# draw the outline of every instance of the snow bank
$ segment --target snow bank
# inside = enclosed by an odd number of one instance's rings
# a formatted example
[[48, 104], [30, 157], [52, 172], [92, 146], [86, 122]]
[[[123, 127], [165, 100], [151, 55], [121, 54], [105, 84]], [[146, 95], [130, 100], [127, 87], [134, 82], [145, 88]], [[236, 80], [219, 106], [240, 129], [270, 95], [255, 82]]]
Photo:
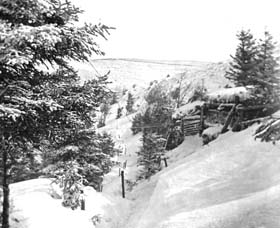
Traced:
[[166, 153], [166, 157], [168, 158], [168, 165], [172, 167], [174, 166], [178, 166], [179, 164], [184, 162], [184, 158], [185, 158], [193, 153], [201, 147], [202, 147], [202, 139], [197, 135], [193, 136], [191, 136], [185, 137], [185, 138], [182, 144], [176, 148]]
[[280, 110], [278, 110], [278, 111], [272, 114], [272, 117], [276, 119], [280, 119]]
[[[232, 227], [280, 227], [280, 187], [279, 183], [280, 175], [280, 168], [279, 164], [280, 160], [279, 152], [280, 146], [267, 143], [262, 143], [254, 140], [252, 136], [256, 127], [252, 127], [238, 133], [229, 132], [222, 135], [215, 141], [183, 159], [178, 166], [174, 166], [153, 179], [151, 185], [155, 185], [150, 198], [146, 199], [146, 193], [143, 193], [145, 208], [138, 219], [134, 227], [141, 228], [182, 228], [189, 227], [196, 228], [209, 227], [213, 228]], [[187, 150], [187, 144], [183, 145]], [[138, 198], [138, 202], [144, 201]]]
[[241, 101], [243, 101], [250, 98], [252, 94], [252, 87], [235, 87], [233, 88], [226, 88], [218, 90], [214, 92], [209, 93], [207, 96], [209, 101], [216, 101], [214, 100], [220, 101], [222, 100], [226, 102], [234, 102], [236, 96], [238, 96], [239, 97]]
[[212, 126], [204, 130], [202, 134], [203, 135], [211, 136], [216, 135], [220, 133], [222, 128], [222, 125], [215, 125], [217, 126]]
[[196, 111], [196, 107], [199, 106], [201, 106], [205, 103], [202, 101], [195, 101], [191, 103], [189, 103], [187, 104], [180, 107], [181, 108], [176, 109], [172, 116], [174, 118], [180, 117], [186, 115], [188, 115]]
[[202, 134], [203, 143], [205, 144], [209, 143], [209, 142], [214, 140], [218, 137], [221, 132], [223, 126], [221, 125], [217, 125], [215, 126], [211, 126], [203, 131]]
[[52, 198], [53, 192], [57, 190], [53, 188], [49, 179], [35, 179], [33, 180], [25, 181], [13, 184], [10, 185], [11, 191], [11, 207], [12, 211], [11, 218], [11, 228], [51, 228], [60, 228], [64, 227], [71, 228], [75, 228], [79, 227], [84, 228], [93, 228], [92, 217], [95, 215], [103, 215], [103, 208], [110, 203], [105, 197], [90, 187], [86, 187], [84, 190], [85, 196], [85, 204], [86, 210], [83, 211], [79, 209], [73, 210], [63, 207], [61, 203], [61, 199]]

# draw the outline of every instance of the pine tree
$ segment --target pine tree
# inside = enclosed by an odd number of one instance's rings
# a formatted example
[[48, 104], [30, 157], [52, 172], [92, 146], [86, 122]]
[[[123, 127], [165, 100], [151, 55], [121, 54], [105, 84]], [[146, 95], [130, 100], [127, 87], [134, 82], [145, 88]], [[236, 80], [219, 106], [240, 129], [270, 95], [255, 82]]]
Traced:
[[141, 132], [141, 128], [143, 124], [143, 119], [142, 114], [138, 113], [133, 117], [132, 123], [131, 130], [132, 131], [134, 135], [140, 132]]
[[149, 106], [146, 110], [143, 116], [142, 120], [144, 125], [158, 125], [158, 127], [154, 128], [158, 134], [163, 135], [161, 136], [166, 136], [168, 130], [168, 126], [170, 122], [172, 114], [172, 110], [170, 97], [164, 92], [164, 88], [163, 88], [159, 85], [155, 85], [149, 92], [145, 98]]
[[277, 43], [273, 41], [273, 37], [268, 31], [264, 31], [264, 38], [260, 40], [259, 44], [258, 59], [258, 76], [260, 87], [264, 90], [271, 102], [276, 99], [278, 99], [279, 83], [279, 64], [278, 62], [279, 58], [275, 57], [275, 52]]
[[107, 103], [106, 101], [102, 103], [100, 107], [101, 116], [99, 120], [98, 127], [102, 127], [105, 126], [106, 122], [106, 119], [109, 113], [110, 107], [109, 103]]
[[118, 107], [117, 112], [116, 120], [117, 119], [119, 119], [122, 115], [122, 113], [123, 107]]
[[238, 46], [236, 50], [235, 56], [231, 56], [232, 60], [230, 66], [229, 71], [226, 72], [226, 78], [234, 82], [236, 86], [258, 85], [257, 75], [258, 67], [257, 56], [258, 52], [256, 42], [249, 29], [248, 31], [243, 30], [237, 34], [237, 39], [238, 37], [239, 42]]
[[[52, 0], [48, 1], [20, 0], [1, 0], [0, 5], [0, 56], [0, 135], [1, 141], [0, 150], [2, 155], [0, 160], [3, 194], [2, 228], [9, 228], [9, 185], [12, 180], [11, 171], [21, 163], [27, 161], [24, 156], [40, 146], [43, 139], [52, 142], [63, 142], [67, 144], [66, 140], [72, 133], [88, 126], [91, 121], [88, 111], [97, 106], [96, 102], [103, 96], [103, 88], [93, 83], [86, 83], [83, 87], [71, 88], [79, 94], [79, 89], [91, 88], [96, 92], [93, 94], [82, 93], [85, 97], [76, 97], [71, 95], [69, 91], [63, 90], [64, 84], [59, 82], [68, 82], [78, 76], [67, 61], [87, 61], [92, 54], [103, 54], [92, 38], [98, 36], [105, 36], [109, 28], [103, 25], [86, 25], [79, 27], [75, 27], [74, 22], [78, 20], [78, 16], [82, 11], [75, 7], [68, 1]], [[58, 72], [50, 73], [42, 70], [42, 65], [48, 67], [54, 66], [59, 68]], [[80, 102], [80, 98], [92, 98], [92, 104]], [[19, 161], [15, 162], [14, 157]], [[61, 89], [65, 93], [60, 93]]]
[[133, 113], [134, 109], [133, 111], [134, 99], [131, 93], [129, 91], [128, 93], [127, 103], [126, 106], [127, 114], [129, 114]]
[[[46, 169], [51, 176], [54, 172], [58, 181], [61, 182], [60, 184], [65, 185], [65, 179], [63, 175], [69, 168], [74, 169], [75, 167], [76, 172], [69, 172], [68, 175], [69, 179], [71, 179], [71, 173], [76, 177], [79, 175], [83, 185], [91, 186], [98, 190], [105, 174], [106, 174], [111, 170], [112, 164], [110, 158], [117, 153], [117, 149], [115, 149], [115, 145], [110, 135], [106, 133], [101, 134], [97, 134], [92, 130], [87, 130], [75, 132], [75, 137], [74, 135], [71, 139], [69, 138], [66, 146], [62, 147], [51, 156], [53, 160], [51, 163], [52, 165], [50, 170]], [[71, 186], [67, 187], [67, 185], [64, 190], [65, 192], [70, 191], [71, 193]]]
[[143, 145], [140, 150], [137, 154], [138, 156], [137, 165], [142, 167], [142, 168], [139, 174], [139, 179], [143, 178], [148, 179], [154, 174], [158, 171], [160, 170], [160, 163], [161, 159], [164, 154], [164, 145], [165, 139], [158, 135], [153, 133], [150, 131], [146, 129], [147, 130], [144, 130], [142, 139]]

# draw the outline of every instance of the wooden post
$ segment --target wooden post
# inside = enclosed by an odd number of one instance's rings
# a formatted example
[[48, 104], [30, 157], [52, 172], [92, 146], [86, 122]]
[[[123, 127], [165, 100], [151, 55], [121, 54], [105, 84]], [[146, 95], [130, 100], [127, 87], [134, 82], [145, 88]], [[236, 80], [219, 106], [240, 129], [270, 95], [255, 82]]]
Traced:
[[244, 127], [242, 124], [243, 118], [244, 120], [244, 110], [240, 110], [240, 129], [241, 131]]
[[84, 192], [82, 189], [80, 192], [81, 202], [80, 200], [81, 204], [81, 210], [85, 210], [85, 203]]
[[81, 210], [85, 210], [85, 199], [82, 199], [81, 202]]
[[186, 135], [184, 129], [184, 121], [182, 117], [181, 119], [181, 128], [184, 135], [185, 137]]
[[233, 107], [232, 105], [232, 108], [228, 114], [224, 125], [221, 131], [221, 133], [222, 133], [226, 132], [229, 125], [232, 119], [235, 112], [236, 107], [236, 103]]
[[103, 190], [103, 185], [101, 183], [99, 186], [99, 192], [102, 192]]
[[124, 178], [124, 172], [122, 169], [121, 173], [121, 177], [122, 191], [122, 197], [125, 198], [125, 191]]
[[4, 136], [2, 136], [2, 155], [3, 171], [2, 184], [3, 194], [2, 213], [2, 228], [9, 228], [9, 214], [10, 204], [9, 200], [10, 192], [8, 180], [8, 157], [8, 149], [7, 147], [6, 149]]
[[169, 130], [166, 141], [164, 147], [165, 151], [167, 149], [168, 141], [172, 130], [169, 128]]
[[165, 165], [165, 167], [168, 167], [167, 160], [166, 158], [163, 158]]
[[199, 135], [201, 136], [204, 129], [204, 113], [205, 105], [204, 103], [201, 107], [200, 120], [200, 126]]

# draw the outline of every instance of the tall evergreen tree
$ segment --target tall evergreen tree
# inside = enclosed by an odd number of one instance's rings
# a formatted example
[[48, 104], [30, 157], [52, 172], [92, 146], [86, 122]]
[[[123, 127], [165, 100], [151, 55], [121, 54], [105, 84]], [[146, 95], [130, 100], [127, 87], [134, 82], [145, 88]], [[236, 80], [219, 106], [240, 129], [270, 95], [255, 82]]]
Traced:
[[123, 107], [118, 107], [117, 112], [116, 120], [117, 119], [119, 119], [122, 115], [122, 113]]
[[153, 133], [145, 128], [142, 139], [143, 145], [140, 149], [140, 150], [137, 154], [138, 156], [137, 165], [142, 167], [142, 168], [139, 174], [139, 179], [143, 178], [147, 179], [149, 178], [158, 171], [160, 170], [160, 163], [161, 159], [164, 154], [165, 150], [164, 149], [164, 145], [165, 139], [158, 135]]
[[[61, 129], [66, 130], [70, 133], [78, 127], [78, 129], [84, 128], [88, 125], [90, 118], [79, 111], [86, 107], [76, 99], [72, 103], [67, 99], [65, 106], [57, 101], [58, 97], [54, 99], [47, 91], [55, 86], [58, 82], [70, 80], [72, 76], [77, 77], [74, 71], [68, 64], [68, 60], [81, 61], [87, 61], [91, 54], [104, 54], [92, 38], [98, 36], [105, 36], [109, 28], [103, 25], [87, 25], [78, 28], [72, 23], [78, 20], [78, 16], [82, 11], [72, 5], [69, 1], [51, 0], [47, 1], [41, 0], [1, 0], [0, 5], [0, 129], [1, 172], [3, 193], [2, 228], [9, 228], [9, 184], [11, 180], [11, 171], [21, 159], [16, 162], [15, 158], [21, 158], [33, 149], [40, 146], [42, 140], [46, 139], [54, 142], [59, 141], [65, 136], [61, 133]], [[42, 65], [59, 67], [60, 71], [69, 72], [65, 74], [51, 74], [42, 70]], [[102, 90], [96, 87], [94, 101], [98, 100]], [[92, 109], [95, 105], [87, 107]], [[55, 91], [60, 91], [60, 87]], [[66, 106], [70, 103], [74, 105]]]
[[133, 96], [129, 91], [128, 93], [127, 103], [126, 106], [127, 114], [131, 114], [134, 110], [133, 111], [134, 100]]
[[141, 132], [141, 127], [142, 127], [144, 123], [143, 122], [143, 117], [141, 113], [137, 113], [133, 118], [132, 123], [131, 130], [134, 135], [140, 132]]
[[270, 99], [274, 100], [278, 98], [279, 86], [279, 72], [279, 58], [275, 56], [276, 54], [275, 52], [277, 43], [273, 41], [273, 37], [268, 31], [264, 31], [264, 38], [260, 40], [259, 44], [258, 57], [258, 77], [259, 83], [261, 87], [266, 93], [269, 97]]
[[232, 61], [229, 69], [226, 73], [226, 78], [234, 82], [236, 86], [258, 85], [257, 75], [258, 67], [257, 57], [258, 51], [255, 39], [249, 30], [245, 31], [246, 30], [241, 30], [237, 35], [239, 42], [238, 46], [236, 50], [235, 56], [231, 55]]

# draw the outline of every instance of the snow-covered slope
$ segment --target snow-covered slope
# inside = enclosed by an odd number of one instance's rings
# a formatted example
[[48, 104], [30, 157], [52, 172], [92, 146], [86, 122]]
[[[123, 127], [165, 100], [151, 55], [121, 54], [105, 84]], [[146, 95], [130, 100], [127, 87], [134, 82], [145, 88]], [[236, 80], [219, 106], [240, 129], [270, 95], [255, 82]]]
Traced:
[[165, 78], [169, 75], [169, 78], [175, 77], [180, 74], [185, 73], [187, 74], [189, 80], [197, 82], [201, 82], [201, 80], [210, 78], [210, 84], [225, 84], [222, 82], [226, 81], [223, 77], [228, 64], [222, 63], [215, 63], [191, 61], [158, 61], [152, 60], [130, 59], [97, 59], [91, 61], [91, 64], [79, 63], [72, 63], [77, 68], [82, 79], [87, 80], [99, 74], [103, 75], [110, 71], [109, 80], [113, 82], [111, 86], [116, 87], [114, 86], [129, 88], [135, 85], [146, 88], [151, 81], [157, 80], [159, 81]]
[[[92, 190], [88, 190], [86, 202], [86, 211], [66, 209], [61, 206], [61, 200], [51, 197], [52, 190], [48, 180], [44, 179], [32, 180], [11, 185], [12, 205], [12, 228], [33, 227], [93, 227], [91, 217], [98, 214], [102, 215], [102, 222], [96, 227], [109, 228], [117, 227], [126, 228], [183, 228], [187, 227], [200, 228], [276, 228], [280, 227], [280, 159], [279, 152], [280, 146], [253, 140], [253, 135], [256, 125], [248, 129], [238, 133], [229, 132], [222, 135], [217, 139], [206, 146], [202, 146], [201, 138], [197, 136], [186, 137], [185, 141], [177, 148], [167, 153], [168, 161], [168, 167], [156, 174], [148, 181], [142, 181], [130, 192], [126, 192], [126, 199], [121, 199], [121, 187], [118, 166], [105, 177], [103, 193], [97, 193]], [[137, 157], [135, 153], [140, 145], [140, 134], [133, 136], [129, 130], [131, 116], [113, 120], [103, 129], [111, 132], [126, 148], [126, 153], [118, 158], [120, 162], [128, 161], [124, 176], [131, 181], [135, 180], [137, 169], [136, 163]], [[115, 127], [119, 126], [119, 132]]]
[[17, 183], [10, 185], [11, 191], [11, 228], [61, 228], [65, 227], [70, 228], [75, 228], [80, 227], [85, 228], [89, 228], [93, 227], [92, 217], [96, 215], [103, 215], [103, 207], [111, 203], [100, 193], [98, 193], [93, 189], [87, 186], [84, 190], [86, 205], [86, 210], [83, 211], [79, 209], [75, 210], [71, 210], [70, 208], [66, 208], [61, 205], [62, 200], [58, 198], [58, 188], [51, 184], [51, 180], [42, 178], [43, 179], [36, 179]]
[[[177, 164], [157, 175], [152, 179], [150, 183], [145, 183], [146, 187], [143, 189], [141, 194], [135, 189], [135, 193], [137, 197], [143, 197], [144, 201], [138, 198], [137, 202], [143, 202], [145, 207], [138, 219], [131, 217], [135, 223], [135, 227], [142, 228], [159, 228], [212, 227], [210, 228], [235, 227], [280, 227], [280, 168], [279, 164], [280, 160], [279, 152], [280, 146], [256, 141], [251, 137], [256, 127], [252, 127], [239, 133], [234, 133], [230, 132], [221, 136], [207, 146], [196, 150]], [[189, 151], [189, 145], [183, 144], [177, 149]], [[152, 197], [147, 197], [147, 192]]]
[[[253, 135], [256, 125], [239, 133], [227, 132], [206, 146], [202, 146], [202, 139], [197, 136], [186, 137], [184, 142], [177, 148], [167, 153], [168, 165], [150, 179], [141, 182], [130, 192], [126, 192], [126, 199], [121, 199], [121, 186], [119, 174], [119, 167], [115, 167], [105, 178], [103, 192], [98, 193], [90, 189], [86, 193], [86, 211], [66, 209], [61, 206], [61, 200], [52, 197], [53, 193], [49, 180], [41, 179], [22, 182], [11, 185], [12, 207], [12, 228], [43, 227], [79, 227], [84, 228], [93, 227], [91, 219], [93, 215], [102, 214], [101, 223], [96, 227], [109, 228], [229, 228], [280, 228], [280, 159], [279, 152], [280, 146], [253, 140]], [[98, 130], [110, 132], [117, 143], [123, 150], [123, 154], [115, 159], [121, 163], [127, 162], [127, 167], [124, 171], [126, 180], [135, 181], [137, 172], [137, 157], [136, 153], [141, 145], [141, 134], [133, 135], [130, 128], [134, 114], [115, 119], [118, 106], [125, 106], [126, 100], [123, 96], [118, 104], [112, 106], [105, 127]], [[196, 69], [187, 71], [188, 76], [184, 82], [185, 86], [190, 82], [197, 84], [204, 82], [208, 91], [213, 91], [218, 88], [222, 88], [227, 82], [222, 76], [225, 69], [223, 64], [218, 65], [207, 63], [202, 66], [195, 65]], [[162, 83], [164, 89], [169, 90], [174, 87], [180, 74], [166, 78]], [[134, 94], [140, 102], [145, 91], [138, 90]], [[181, 108], [188, 111], [192, 104]], [[126, 190], [128, 186], [126, 182]]]

